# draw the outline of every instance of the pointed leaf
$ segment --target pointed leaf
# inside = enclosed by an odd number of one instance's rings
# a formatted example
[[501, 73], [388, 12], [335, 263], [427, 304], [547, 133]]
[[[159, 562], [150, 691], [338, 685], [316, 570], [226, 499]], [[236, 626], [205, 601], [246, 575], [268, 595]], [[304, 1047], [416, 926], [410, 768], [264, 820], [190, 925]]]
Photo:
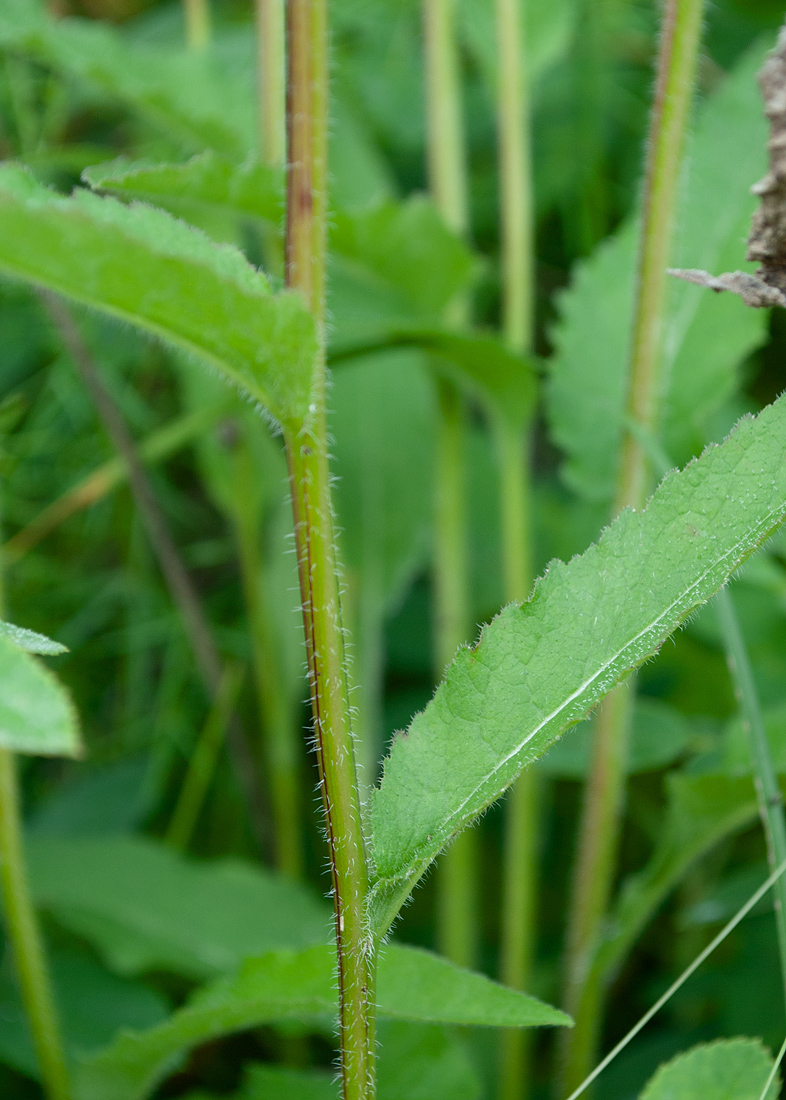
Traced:
[[296, 948], [327, 941], [330, 929], [329, 907], [305, 887], [236, 859], [202, 862], [184, 857], [160, 842], [138, 836], [50, 836], [38, 834], [29, 837], [28, 853], [31, 884], [36, 903], [54, 915], [59, 923], [91, 941], [113, 969], [129, 974], [158, 969], [202, 980], [233, 969], [246, 957], [281, 948]]
[[[758, 1039], [738, 1038], [699, 1045], [661, 1066], [642, 1092], [639, 1100], [759, 1100], [772, 1068], [773, 1058]], [[780, 1094], [780, 1081], [776, 1078], [767, 1093], [767, 1100], [774, 1100]]]
[[[142, 1100], [173, 1069], [186, 1051], [204, 1042], [232, 1032], [287, 1019], [323, 1021], [336, 1015], [335, 950], [327, 946], [311, 948], [300, 953], [282, 952], [247, 961], [234, 977], [223, 979], [197, 993], [185, 1006], [159, 1027], [141, 1033], [125, 1032], [103, 1051], [83, 1063], [77, 1078], [77, 1100]], [[503, 987], [479, 974], [473, 974], [426, 952], [393, 944], [382, 953], [379, 964], [377, 1002], [380, 1017], [507, 1027], [548, 1026], [570, 1024], [569, 1017], [525, 994]]]
[[67, 691], [41, 662], [20, 647], [5, 632], [0, 637], [0, 745], [20, 753], [52, 756], [77, 756], [82, 753], [77, 715]]
[[413, 886], [444, 845], [501, 794], [523, 768], [539, 756], [570, 725], [581, 719], [626, 673], [646, 660], [697, 606], [709, 599], [731, 574], [782, 521], [786, 513], [786, 399], [781, 399], [755, 419], [744, 419], [723, 445], [711, 447], [683, 471], [670, 473], [642, 513], [624, 512], [593, 547], [570, 563], [553, 563], [526, 605], [507, 607], [482, 633], [477, 646], [460, 650], [431, 703], [393, 743], [380, 789], [374, 793], [372, 810], [373, 850], [377, 878], [371, 892], [371, 926], [383, 934]]
[[88, 168], [82, 174], [83, 178], [93, 189], [109, 193], [128, 200], [140, 200], [163, 208], [193, 224], [201, 225], [204, 218], [250, 219], [279, 225], [284, 209], [284, 173], [252, 160], [240, 165], [209, 149], [182, 164], [152, 164], [121, 159]]
[[[638, 226], [634, 218], [577, 268], [571, 288], [560, 299], [560, 320], [554, 331], [555, 350], [547, 393], [547, 411], [554, 438], [567, 455], [563, 474], [574, 489], [590, 499], [610, 499], [613, 494], [627, 395], [628, 354], [632, 317]], [[767, 132], [755, 75], [763, 54], [760, 45], [747, 55], [701, 110], [687, 160], [684, 193], [673, 257], [675, 265], [729, 271], [741, 265], [749, 219], [756, 202], [749, 189], [765, 169]], [[739, 364], [765, 337], [766, 315], [746, 308], [731, 296], [707, 294], [697, 287], [671, 279], [663, 339], [663, 446], [678, 461], [684, 461], [707, 441], [706, 421], [734, 391]]]
[[6, 638], [12, 642], [19, 648], [27, 652], [43, 655], [60, 655], [69, 651], [67, 647], [37, 632], [6, 622], [0, 621], [0, 637]]
[[297, 427], [307, 414], [315, 349], [314, 325], [299, 296], [288, 293], [273, 295], [265, 278], [231, 247], [216, 245], [164, 212], [143, 206], [126, 207], [115, 200], [80, 191], [66, 199], [39, 185], [27, 171], [11, 166], [0, 169], [0, 272], [55, 291], [135, 325], [202, 359], [286, 424]]

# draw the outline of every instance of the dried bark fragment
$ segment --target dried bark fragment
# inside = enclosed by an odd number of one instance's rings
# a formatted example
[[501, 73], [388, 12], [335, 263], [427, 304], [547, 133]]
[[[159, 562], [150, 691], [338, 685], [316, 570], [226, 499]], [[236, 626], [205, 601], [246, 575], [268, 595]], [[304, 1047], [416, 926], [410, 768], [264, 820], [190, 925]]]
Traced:
[[748, 241], [746, 258], [760, 265], [755, 275], [738, 271], [717, 276], [695, 269], [669, 269], [669, 274], [717, 291], [727, 290], [739, 295], [747, 305], [756, 308], [767, 308], [774, 305], [786, 308], [786, 26], [781, 30], [776, 47], [768, 57], [759, 74], [759, 80], [764, 102], [764, 110], [770, 126], [769, 153], [769, 170], [764, 178], [752, 187], [752, 192], [760, 197], [761, 204], [753, 217]]

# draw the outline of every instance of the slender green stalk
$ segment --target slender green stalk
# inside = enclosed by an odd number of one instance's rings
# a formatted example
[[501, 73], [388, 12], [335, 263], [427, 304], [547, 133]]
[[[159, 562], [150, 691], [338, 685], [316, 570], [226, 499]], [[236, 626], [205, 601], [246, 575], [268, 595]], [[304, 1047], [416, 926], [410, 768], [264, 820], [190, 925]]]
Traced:
[[211, 39], [212, 25], [210, 7], [210, 0], [183, 0], [183, 13], [185, 25], [186, 44], [190, 50], [201, 51], [206, 49]]
[[[664, 10], [644, 188], [642, 225], [629, 378], [628, 418], [640, 431], [627, 430], [623, 441], [615, 510], [643, 505], [651, 476], [649, 460], [641, 439], [657, 435], [659, 401], [661, 396], [660, 347], [666, 275], [676, 207], [679, 173], [701, 35], [703, 0], [667, 0]], [[591, 772], [585, 793], [566, 942], [564, 1007], [576, 1020], [575, 1029], [561, 1037], [561, 1084], [568, 1093], [583, 1079], [593, 1059], [601, 1024], [603, 992], [597, 981], [590, 981], [591, 959], [600, 935], [613, 880], [624, 795], [627, 748], [634, 684], [630, 679], [604, 700], [597, 717]]]
[[318, 762], [333, 883], [338, 970], [342, 1100], [372, 1100], [375, 1090], [374, 992], [375, 960], [364, 920], [367, 868], [348, 703], [347, 679], [334, 538], [326, 423], [326, 374], [324, 347], [328, 95], [327, 51], [327, 0], [287, 0], [288, 61], [287, 284], [300, 290], [315, 316], [321, 337], [312, 396], [312, 418], [298, 434], [285, 433], [292, 496], [314, 726], [314, 741]]
[[51, 1100], [69, 1100], [71, 1094], [56, 1008], [36, 915], [29, 889], [21, 832], [18, 784], [14, 754], [6, 749], [0, 749], [0, 878], [6, 927], [12, 946], [23, 1001], [47, 1097]]
[[256, 0], [258, 60], [259, 147], [260, 157], [266, 164], [276, 167], [284, 166], [286, 154], [286, 81], [284, 11], [283, 0]]
[[785, 1038], [774, 1061], [772, 1068], [758, 1100], [767, 1100], [771, 1086], [778, 1072], [781, 1063], [786, 1053], [786, 1038]]
[[[526, 43], [521, 0], [496, 0], [497, 51], [499, 62], [497, 100], [501, 225], [503, 331], [509, 345], [516, 351], [528, 351], [532, 347], [534, 312], [534, 202], [531, 162], [530, 117]], [[536, 769], [528, 769], [519, 777], [507, 801], [504, 839], [500, 957], [500, 979], [510, 987], [524, 989], [530, 974], [534, 950], [538, 814], [540, 785]], [[500, 486], [503, 562], [506, 600], [520, 602], [527, 598], [532, 578], [530, 523], [529, 448], [525, 432], [500, 423], [496, 430], [501, 482]], [[523, 1100], [528, 1090], [531, 1037], [526, 1030], [506, 1029], [500, 1034], [500, 1062], [498, 1094], [501, 1100]]]
[[218, 690], [214, 698], [207, 718], [193, 751], [166, 835], [166, 842], [183, 851], [187, 850], [212, 779], [242, 681], [242, 668], [230, 664], [224, 668]]
[[[768, 855], [771, 871], [786, 860], [786, 817], [784, 813], [783, 799], [775, 770], [758, 694], [745, 641], [730, 591], [725, 587], [716, 595], [715, 602], [728, 661], [744, 724], [748, 734], [760, 813], [767, 841]], [[780, 878], [774, 892], [777, 931], [784, 988], [786, 995], [786, 880]]]
[[[438, 381], [438, 416], [436, 441], [434, 582], [436, 671], [439, 678], [469, 633], [465, 444], [466, 425], [463, 399], [451, 381]], [[469, 222], [466, 159], [461, 110], [459, 61], [454, 26], [455, 0], [423, 0], [427, 129], [427, 166], [431, 193], [446, 224], [458, 234], [466, 234]], [[441, 951], [459, 965], [473, 966], [477, 953], [477, 834], [466, 830], [445, 854], [438, 868], [437, 936]], [[458, 325], [466, 321], [468, 304], [464, 297], [451, 305], [447, 320]]]
[[242, 581], [251, 634], [254, 675], [261, 719], [266, 736], [265, 744], [275, 841], [275, 858], [278, 869], [293, 878], [302, 876], [301, 821], [299, 781], [299, 737], [292, 701], [288, 699], [275, 640], [275, 622], [264, 591], [264, 563], [260, 543], [260, 517], [254, 504], [253, 481], [256, 475], [250, 449], [241, 438], [235, 450], [235, 526], [239, 547]]

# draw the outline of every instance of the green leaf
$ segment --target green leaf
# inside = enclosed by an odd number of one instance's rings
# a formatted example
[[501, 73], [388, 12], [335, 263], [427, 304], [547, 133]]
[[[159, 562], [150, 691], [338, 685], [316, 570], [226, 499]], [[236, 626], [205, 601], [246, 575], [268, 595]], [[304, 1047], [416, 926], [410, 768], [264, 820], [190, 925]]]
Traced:
[[[122, 1033], [110, 1047], [83, 1063], [76, 1080], [77, 1100], [141, 1100], [176, 1067], [186, 1050], [231, 1032], [289, 1019], [319, 1022], [336, 1017], [335, 950], [323, 945], [299, 953], [281, 952], [246, 961], [234, 977], [220, 980], [202, 990], [166, 1022], [144, 1033]], [[378, 975], [377, 1005], [380, 1017], [503, 1027], [569, 1025], [569, 1017], [527, 995], [501, 986], [481, 975], [462, 970], [445, 960], [414, 948], [391, 945], [381, 954]]]
[[128, 974], [164, 969], [198, 980], [234, 969], [244, 957], [282, 948], [296, 948], [327, 941], [330, 929], [329, 908], [306, 887], [286, 880], [253, 865], [235, 859], [201, 862], [185, 857], [155, 840], [138, 836], [82, 837], [59, 837], [40, 834], [29, 837], [28, 854], [31, 885], [37, 904], [51, 913], [60, 924], [90, 940], [113, 969]]
[[115, 200], [78, 190], [68, 199], [38, 185], [30, 174], [15, 166], [0, 168], [0, 271], [15, 278], [52, 290], [137, 326], [204, 360], [289, 427], [297, 427], [307, 415], [316, 343], [313, 322], [299, 296], [286, 292], [274, 296], [265, 278], [231, 247], [212, 244], [205, 236], [162, 211], [139, 205], [129, 208]]
[[741, 563], [778, 527], [786, 514], [786, 400], [780, 399], [755, 419], [743, 419], [723, 445], [712, 447], [680, 473], [669, 474], [642, 513], [624, 512], [586, 553], [567, 564], [555, 562], [524, 605], [508, 607], [484, 629], [476, 646], [460, 650], [430, 704], [394, 742], [372, 806], [373, 850], [376, 878], [371, 893], [370, 923], [376, 934], [383, 934], [413, 886], [444, 845], [474, 819], [510, 785], [522, 768], [540, 756], [568, 726], [579, 720], [632, 669], [651, 656], [696, 607], [710, 598]]
[[[87, 953], [71, 949], [55, 948], [49, 952], [53, 985], [63, 1029], [63, 1037], [69, 1056], [73, 1059], [104, 1047], [123, 1028], [145, 1029], [156, 1026], [167, 1017], [169, 1007], [162, 996], [142, 984], [109, 973]], [[24, 1009], [16, 982], [7, 966], [0, 977], [0, 1061], [33, 1078], [39, 1078], [39, 1068]]]
[[162, 208], [216, 236], [212, 229], [217, 226], [220, 234], [227, 220], [230, 224], [240, 219], [257, 221], [278, 226], [282, 219], [284, 207], [284, 173], [252, 160], [239, 166], [225, 156], [208, 150], [181, 164], [152, 164], [121, 159], [87, 168], [81, 176], [92, 188], [128, 200], [140, 200]]
[[0, 637], [8, 639], [19, 648], [27, 652], [43, 655], [58, 655], [68, 652], [67, 647], [41, 634], [28, 629], [17, 626], [8, 622], [0, 621]]
[[647, 865], [624, 881], [607, 926], [607, 932], [592, 963], [592, 970], [607, 983], [614, 978], [632, 946], [670, 893], [694, 864], [721, 840], [742, 830], [757, 818], [758, 810], [755, 790], [751, 779], [736, 779], [715, 775], [695, 775], [675, 773], [666, 777], [667, 803], [665, 821], [660, 827], [657, 845]]
[[[556, 349], [547, 390], [547, 410], [554, 438], [566, 454], [563, 476], [576, 491], [591, 499], [609, 499], [613, 495], [627, 394], [627, 366], [635, 282], [637, 224], [635, 218], [578, 267], [571, 287], [560, 299], [560, 320], [553, 333]], [[763, 51], [760, 46], [748, 54], [702, 109], [690, 147], [673, 259], [675, 265], [727, 271], [741, 266], [749, 220], [756, 201], [749, 188], [765, 171], [767, 131], [755, 75]], [[766, 314], [746, 308], [729, 295], [710, 295], [696, 287], [671, 279], [663, 338], [664, 407], [662, 447], [680, 463], [706, 443], [708, 419], [734, 391], [740, 362], [765, 338]]]
[[345, 347], [331, 354], [330, 363], [335, 364], [369, 352], [399, 347], [412, 347], [430, 353], [432, 367], [451, 375], [457, 383], [467, 389], [485, 405], [491, 414], [518, 429], [528, 423], [534, 410], [536, 395], [535, 360], [510, 350], [496, 335], [488, 333], [463, 333], [434, 328], [394, 327], [377, 341]]
[[215, 56], [178, 48], [143, 45], [126, 41], [108, 24], [79, 18], [51, 18], [42, 5], [32, 0], [5, 0], [0, 10], [0, 46], [27, 56], [100, 95], [101, 101], [118, 101], [168, 137], [196, 152], [206, 146], [237, 158], [245, 157], [255, 144], [256, 125], [251, 82], [246, 74], [220, 66]]
[[469, 282], [475, 271], [476, 261], [463, 242], [446, 228], [430, 199], [416, 196], [401, 203], [386, 202], [372, 210], [352, 214], [339, 213], [334, 216], [330, 237], [329, 304], [333, 328], [331, 343], [334, 350], [352, 346], [413, 323], [432, 324], [440, 322], [445, 308]]
[[5, 631], [0, 634], [0, 746], [25, 754], [56, 756], [78, 756], [82, 753], [77, 715], [68, 693], [49, 670], [22, 648]]
[[[627, 773], [632, 775], [657, 770], [671, 764], [686, 752], [691, 738], [690, 724], [679, 711], [657, 700], [640, 697], [635, 703], [627, 762]], [[540, 765], [545, 773], [554, 777], [570, 779], [582, 779], [589, 771], [594, 730], [591, 722], [584, 722], [569, 730], [543, 757]]]
[[[477, 1100], [481, 1093], [481, 1085], [476, 1072], [459, 1041], [442, 1027], [398, 1022], [381, 1021], [378, 1030], [377, 1100]], [[287, 1069], [253, 1064], [247, 1071], [245, 1082], [237, 1100], [338, 1100], [339, 1087], [334, 1074], [324, 1071]]]
[[[758, 1039], [737, 1038], [700, 1045], [662, 1065], [642, 1092], [639, 1100], [759, 1100], [772, 1068], [773, 1058]], [[767, 1100], [774, 1100], [780, 1094], [780, 1082], [776, 1077], [767, 1093]]]

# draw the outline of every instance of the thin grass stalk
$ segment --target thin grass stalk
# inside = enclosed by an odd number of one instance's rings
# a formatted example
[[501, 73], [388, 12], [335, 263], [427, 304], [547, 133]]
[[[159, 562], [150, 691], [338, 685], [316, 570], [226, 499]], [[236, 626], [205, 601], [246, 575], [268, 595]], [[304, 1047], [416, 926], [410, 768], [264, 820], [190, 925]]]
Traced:
[[182, 7], [185, 26], [185, 35], [187, 48], [196, 52], [201, 52], [208, 48], [212, 35], [212, 23], [210, 7], [210, 0], [183, 0]]
[[[497, 98], [501, 230], [503, 330], [507, 343], [516, 351], [527, 352], [532, 348], [534, 315], [534, 208], [526, 41], [521, 0], [496, 0], [497, 51], [499, 67]], [[504, 838], [500, 956], [500, 979], [510, 987], [524, 989], [530, 974], [534, 947], [539, 786], [537, 771], [528, 768], [517, 780], [507, 801]], [[529, 447], [525, 433], [500, 422], [496, 431], [501, 477], [501, 506], [503, 565], [506, 601], [520, 602], [526, 599], [532, 582]], [[531, 1039], [527, 1030], [505, 1029], [500, 1036], [499, 1100], [523, 1100], [527, 1093]]]
[[[470, 626], [466, 505], [466, 415], [463, 398], [452, 381], [438, 381], [438, 411], [436, 440], [434, 562], [435, 652], [436, 674], [440, 679], [459, 646], [467, 641]], [[444, 222], [459, 235], [467, 234], [469, 222], [467, 172], [460, 90], [460, 70], [455, 30], [455, 0], [423, 0], [427, 129], [427, 166], [430, 190]], [[460, 965], [473, 966], [477, 955], [477, 833], [469, 829], [460, 835], [443, 857], [438, 868], [437, 937], [441, 952]], [[447, 320], [457, 325], [467, 322], [468, 304], [464, 297], [450, 305]]]
[[287, 132], [288, 136], [286, 272], [288, 285], [300, 291], [314, 314], [320, 336], [312, 396], [312, 417], [299, 433], [285, 432], [291, 488], [314, 725], [314, 742], [318, 762], [333, 883], [338, 973], [342, 1100], [372, 1100], [375, 1091], [374, 990], [375, 965], [365, 922], [364, 904], [367, 887], [367, 869], [349, 709], [329, 473], [326, 416], [326, 373], [324, 343], [328, 97], [328, 33], [326, 0], [287, 0], [288, 85], [287, 90]]
[[[729, 666], [743, 721], [749, 741], [760, 814], [766, 837], [769, 863], [771, 872], [786, 860], [786, 819], [783, 802], [748, 652], [744, 637], [731, 593], [727, 586], [718, 593], [715, 602]], [[774, 889], [774, 899], [777, 933], [784, 992], [786, 997], [786, 880], [780, 878]]]
[[221, 750], [243, 678], [242, 667], [228, 664], [223, 671], [220, 685], [190, 758], [188, 766], [165, 837], [166, 843], [184, 852], [188, 849], [201, 811], [215, 773]]
[[[614, 511], [643, 506], [651, 478], [650, 461], [641, 439], [657, 437], [661, 388], [661, 332], [666, 290], [666, 273], [675, 217], [680, 168], [701, 34], [703, 0], [667, 0], [664, 11], [644, 185], [642, 223], [629, 376], [628, 419], [635, 428], [624, 434]], [[605, 698], [597, 716], [591, 771], [585, 791], [566, 940], [564, 1007], [576, 1019], [576, 1027], [560, 1037], [560, 1081], [563, 1092], [571, 1092], [584, 1077], [594, 1059], [602, 1018], [603, 992], [598, 980], [590, 980], [591, 962], [600, 935], [614, 876], [624, 796], [628, 737], [635, 682], [630, 679]]]
[[276, 642], [273, 615], [266, 598], [264, 583], [264, 557], [260, 543], [260, 516], [254, 502], [253, 482], [255, 471], [250, 449], [241, 438], [235, 449], [235, 527], [238, 540], [242, 583], [251, 636], [254, 678], [260, 715], [265, 735], [264, 749], [266, 760], [273, 822], [275, 863], [281, 872], [293, 878], [301, 878], [303, 871], [302, 839], [302, 814], [300, 792], [300, 732], [297, 727], [295, 709], [287, 695]]

